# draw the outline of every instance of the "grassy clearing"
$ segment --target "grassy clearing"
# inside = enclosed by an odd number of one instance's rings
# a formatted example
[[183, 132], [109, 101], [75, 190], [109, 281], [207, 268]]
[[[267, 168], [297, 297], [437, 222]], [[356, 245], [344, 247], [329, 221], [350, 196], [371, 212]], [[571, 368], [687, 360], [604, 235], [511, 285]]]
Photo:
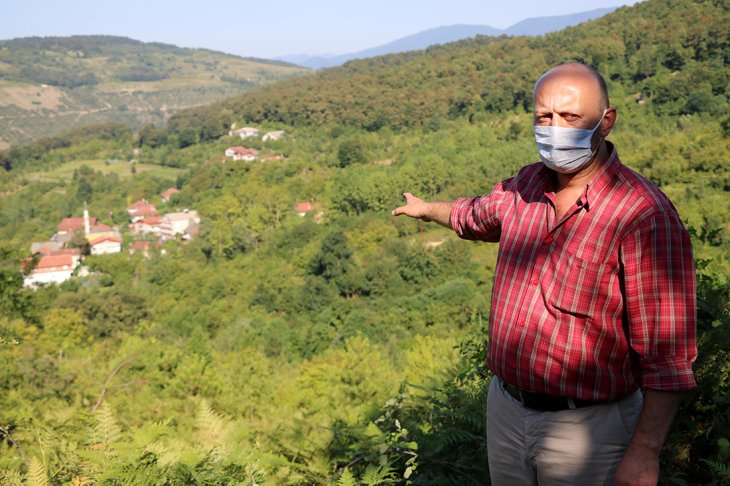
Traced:
[[[135, 175], [132, 171], [132, 165], [125, 161], [108, 162], [100, 159], [94, 160], [79, 160], [66, 163], [62, 166], [46, 172], [32, 172], [24, 175], [30, 181], [62, 182], [71, 181], [74, 171], [85, 165], [96, 171], [106, 174], [115, 173], [122, 177], [131, 177]], [[174, 179], [180, 174], [181, 169], [149, 164], [134, 164], [136, 171], [136, 175], [147, 173], [161, 178]]]

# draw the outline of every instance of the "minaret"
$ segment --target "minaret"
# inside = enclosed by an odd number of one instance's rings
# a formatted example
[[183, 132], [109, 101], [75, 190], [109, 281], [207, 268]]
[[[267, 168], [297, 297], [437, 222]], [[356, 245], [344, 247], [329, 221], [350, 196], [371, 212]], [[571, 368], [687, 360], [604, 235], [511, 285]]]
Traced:
[[84, 226], [85, 236], [88, 236], [90, 232], [89, 215], [86, 201], [84, 201], [84, 211], [83, 215], [84, 219]]

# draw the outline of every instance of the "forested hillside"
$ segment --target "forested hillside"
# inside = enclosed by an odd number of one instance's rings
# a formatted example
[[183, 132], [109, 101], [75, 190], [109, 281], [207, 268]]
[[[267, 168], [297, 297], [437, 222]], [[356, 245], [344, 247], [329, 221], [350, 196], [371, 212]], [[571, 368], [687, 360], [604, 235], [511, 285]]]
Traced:
[[171, 114], [181, 109], [209, 103], [273, 81], [304, 74], [307, 70], [287, 63], [235, 56], [202, 49], [186, 49], [162, 43], [145, 43], [128, 38], [108, 36], [73, 36], [69, 37], [25, 38], [0, 41], [0, 149], [38, 137], [55, 135], [64, 129], [91, 123], [108, 121], [123, 122], [137, 129], [148, 123], [163, 124]]
[[[418, 52], [367, 60], [257, 89], [229, 101], [175, 115], [165, 130], [149, 126], [137, 132], [116, 124], [87, 127], [0, 152], [5, 177], [0, 182], [0, 407], [0, 484], [81, 484], [488, 484], [485, 431], [486, 372], [484, 355], [496, 246], [462, 241], [442, 227], [389, 216], [405, 190], [435, 201], [482, 193], [537, 157], [531, 127], [531, 87], [540, 72], [561, 61], [579, 60], [598, 68], [606, 77], [620, 120], [611, 136], [625, 164], [650, 178], [671, 198], [692, 232], [698, 274], [699, 358], [695, 368], [700, 387], [685, 398], [662, 457], [662, 484], [719, 484], [730, 479], [730, 215], [728, 79], [728, 4], [720, 1], [649, 0], [590, 23], [536, 39], [477, 39]], [[47, 239], [63, 217], [81, 217], [84, 205], [105, 224], [126, 227], [130, 219], [124, 208], [143, 198], [160, 206], [199, 211], [201, 234], [190, 240], [169, 240], [146, 256], [126, 252], [133, 236], [124, 233], [124, 253], [86, 257], [87, 275], [34, 290], [23, 289], [19, 260], [29, 256], [31, 242]], [[230, 123], [286, 132], [279, 141], [228, 136]], [[232, 161], [222, 154], [236, 144], [259, 150], [258, 162]], [[166, 204], [159, 194], [172, 185], [181, 190]]]

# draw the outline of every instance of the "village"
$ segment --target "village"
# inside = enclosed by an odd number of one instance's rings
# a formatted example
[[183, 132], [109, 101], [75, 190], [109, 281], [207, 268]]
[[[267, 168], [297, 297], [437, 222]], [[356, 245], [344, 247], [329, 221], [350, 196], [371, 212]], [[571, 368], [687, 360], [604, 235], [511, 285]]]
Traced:
[[[122, 236], [119, 225], [113, 227], [100, 223], [98, 218], [90, 216], [85, 203], [82, 217], [65, 217], [59, 223], [55, 232], [48, 241], [32, 242], [30, 250], [33, 257], [22, 261], [21, 266], [23, 270], [32, 262], [36, 262], [24, 278], [24, 287], [35, 287], [40, 284], [61, 283], [71, 278], [77, 270], [85, 256], [114, 254], [122, 252]], [[173, 239], [189, 240], [197, 236], [200, 230], [200, 218], [195, 210], [172, 211], [160, 215], [155, 205], [143, 199], [132, 204], [125, 209], [131, 219], [127, 230], [136, 237], [128, 249], [129, 253], [139, 252], [148, 258], [152, 247], [160, 248], [163, 242]], [[176, 188], [169, 188], [160, 195], [163, 204], [167, 204], [175, 193], [180, 191]]]
[[[55, 233], [46, 241], [32, 243], [30, 249], [31, 256], [20, 263], [25, 275], [24, 286], [31, 288], [46, 284], [59, 284], [77, 276], [88, 276], [88, 270], [80, 265], [86, 256], [115, 254], [123, 252], [123, 239], [120, 227], [100, 223], [98, 218], [90, 216], [85, 202], [83, 217], [64, 217], [59, 223]], [[157, 206], [142, 198], [126, 208], [130, 222], [126, 231], [134, 236], [134, 240], [127, 248], [129, 254], [140, 253], [146, 258], [150, 257], [152, 248], [156, 248], [162, 256], [165, 252], [161, 245], [166, 241], [177, 239], [188, 241], [199, 235], [201, 218], [196, 211], [187, 209], [159, 214]], [[262, 141], [276, 141], [285, 136], [285, 132], [280, 130], [266, 132], [262, 138], [259, 129], [251, 127], [236, 129], [233, 123], [229, 136], [245, 139], [252, 137], [261, 137]], [[234, 146], [225, 150], [222, 163], [229, 160], [251, 162], [259, 159], [259, 152], [253, 148]], [[311, 200], [296, 203], [293, 209], [298, 216], [302, 217], [313, 213], [315, 221], [321, 222], [323, 214], [320, 205]], [[180, 191], [172, 186], [160, 194], [161, 204], [168, 204], [175, 193]], [[263, 160], [284, 160], [282, 155], [273, 155]]]

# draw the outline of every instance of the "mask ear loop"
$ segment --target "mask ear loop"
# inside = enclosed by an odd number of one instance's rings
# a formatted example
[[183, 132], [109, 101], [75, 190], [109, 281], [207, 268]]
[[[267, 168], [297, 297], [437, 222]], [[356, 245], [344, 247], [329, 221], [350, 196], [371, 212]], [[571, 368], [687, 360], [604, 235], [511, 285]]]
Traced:
[[[593, 136], [590, 138], [592, 139], [598, 131], [605, 116], [609, 108], [605, 108], [598, 122], [593, 130]], [[605, 139], [605, 138], [599, 135], [599, 139], [595, 149], [590, 150], [592, 151], [591, 163], [599, 151], [601, 145]]]

